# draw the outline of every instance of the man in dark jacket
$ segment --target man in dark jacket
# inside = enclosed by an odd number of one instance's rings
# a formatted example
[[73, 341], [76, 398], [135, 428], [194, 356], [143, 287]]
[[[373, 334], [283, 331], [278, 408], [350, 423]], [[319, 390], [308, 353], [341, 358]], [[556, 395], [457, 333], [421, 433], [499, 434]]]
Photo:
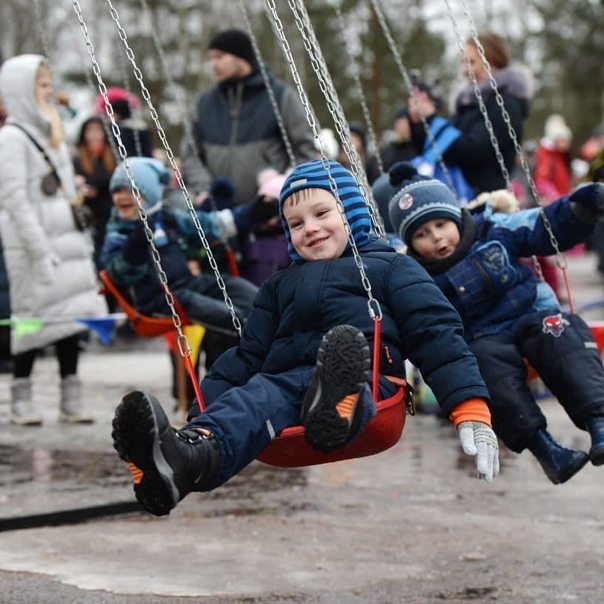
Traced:
[[[433, 389], [443, 411], [457, 427], [464, 452], [476, 456], [478, 475], [489, 482], [498, 472], [497, 440], [489, 425], [488, 395], [474, 359], [464, 340], [459, 317], [426, 272], [415, 261], [395, 251], [372, 234], [368, 207], [352, 174], [336, 162], [316, 160], [298, 166], [286, 180], [280, 195], [280, 210], [293, 264], [269, 278], [261, 287], [238, 346], [225, 352], [214, 364], [200, 386], [208, 408], [201, 413], [197, 402], [192, 406], [186, 427], [174, 431], [155, 396], [141, 391], [128, 394], [117, 408], [113, 426], [114, 447], [133, 470], [136, 497], [150, 513], [165, 515], [190, 491], [209, 491], [223, 484], [257, 457], [282, 429], [303, 422], [311, 447], [326, 453], [346, 445], [360, 433], [376, 409], [370, 386], [370, 364], [374, 322], [368, 311], [367, 280], [383, 314], [379, 359], [379, 399], [394, 396], [405, 373], [404, 361], [408, 356]], [[353, 249], [331, 187], [334, 183], [355, 244]], [[366, 278], [362, 280], [356, 255], [360, 253]]]
[[[200, 205], [207, 196], [212, 180], [219, 177], [228, 179], [235, 185], [234, 204], [250, 202], [257, 195], [257, 176], [263, 169], [272, 168], [283, 174], [292, 165], [272, 103], [249, 36], [236, 28], [219, 32], [208, 44], [209, 58], [217, 83], [198, 97], [194, 110], [192, 136], [184, 139], [181, 151], [183, 170], [189, 188]], [[294, 155], [295, 164], [317, 157], [311, 126], [297, 93], [285, 83], [273, 77], [267, 66], [266, 70], [281, 119]]]

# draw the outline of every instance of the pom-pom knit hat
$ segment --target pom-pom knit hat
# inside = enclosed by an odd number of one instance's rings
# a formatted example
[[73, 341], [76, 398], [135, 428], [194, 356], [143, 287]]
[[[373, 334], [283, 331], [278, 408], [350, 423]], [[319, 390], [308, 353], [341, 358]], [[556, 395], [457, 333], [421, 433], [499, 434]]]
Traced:
[[446, 218], [452, 220], [460, 227], [462, 222], [462, 212], [457, 200], [451, 190], [441, 181], [420, 175], [412, 164], [401, 162], [394, 165], [389, 171], [390, 183], [396, 190], [389, 204], [389, 217], [395, 231], [408, 247], [413, 233], [423, 224], [431, 220], [439, 218]]
[[212, 49], [217, 50], [234, 55], [247, 61], [250, 65], [255, 66], [257, 62], [252, 43], [250, 38], [244, 31], [237, 29], [229, 29], [221, 32], [213, 37], [208, 46], [208, 50]]
[[[161, 203], [165, 186], [171, 182], [171, 172], [159, 161], [153, 158], [141, 157], [132, 157], [127, 159], [135, 184], [144, 200], [144, 210], [148, 211], [159, 203]], [[112, 194], [117, 188], [125, 188], [132, 191], [132, 186], [126, 170], [125, 162], [121, 162], [115, 169], [110, 180], [109, 189]]]
[[[287, 238], [290, 257], [297, 263], [304, 262], [291, 243], [291, 234], [283, 213], [284, 202], [295, 192], [306, 189], [323, 189], [331, 193], [329, 174], [335, 182], [338, 196], [341, 202], [356, 245], [360, 247], [371, 241], [371, 219], [367, 205], [353, 174], [336, 161], [317, 159], [297, 166], [287, 178], [282, 188], [279, 200], [279, 210], [285, 233]], [[328, 170], [324, 165], [325, 160]]]

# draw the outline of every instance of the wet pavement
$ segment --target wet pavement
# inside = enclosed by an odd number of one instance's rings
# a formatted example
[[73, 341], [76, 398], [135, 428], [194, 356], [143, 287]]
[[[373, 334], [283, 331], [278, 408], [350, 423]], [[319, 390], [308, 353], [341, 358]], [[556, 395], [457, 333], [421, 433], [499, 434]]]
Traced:
[[[215, 602], [343, 603], [456, 602], [548, 603], [561, 602], [598, 603], [604, 601], [604, 468], [587, 467], [566, 485], [551, 486], [533, 457], [502, 451], [502, 474], [490, 485], [476, 480], [472, 461], [461, 453], [452, 425], [433, 416], [409, 416], [403, 437], [395, 447], [375, 457], [301, 469], [276, 469], [257, 462], [214, 493], [189, 495], [167, 518], [156, 519], [141, 512], [133, 498], [128, 472], [111, 447], [111, 417], [122, 394], [141, 387], [157, 393], [178, 426], [181, 418], [170, 395], [171, 370], [164, 343], [159, 339], [116, 344], [108, 349], [94, 343], [81, 357], [81, 372], [88, 408], [97, 419], [94, 425], [71, 426], [58, 423], [59, 386], [54, 357], [39, 358], [34, 371], [34, 395], [46, 418], [42, 427], [18, 427], [8, 424], [9, 376], [0, 374], [0, 602], [86, 603]], [[600, 278], [594, 273], [595, 259], [589, 255], [568, 258], [573, 297], [577, 303], [603, 295]], [[555, 437], [566, 446], [588, 448], [588, 436], [574, 428], [556, 401], [545, 399], [541, 402]], [[603, 319], [604, 310], [598, 309], [585, 314], [588, 319]]]

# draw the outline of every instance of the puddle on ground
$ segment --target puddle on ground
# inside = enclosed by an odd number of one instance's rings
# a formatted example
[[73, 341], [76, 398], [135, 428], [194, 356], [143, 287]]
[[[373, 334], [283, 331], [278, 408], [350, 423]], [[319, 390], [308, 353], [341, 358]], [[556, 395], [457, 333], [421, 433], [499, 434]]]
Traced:
[[[65, 483], [94, 487], [117, 487], [131, 484], [130, 473], [126, 465], [113, 452], [94, 452], [37, 448], [32, 450], [24, 450], [17, 447], [0, 445], [0, 489], [26, 483], [48, 484]], [[306, 469], [282, 469], [255, 462], [244, 469], [241, 473], [219, 489], [205, 495], [213, 499], [237, 499], [252, 500], [257, 493], [265, 494], [286, 489], [301, 489], [307, 484]]]

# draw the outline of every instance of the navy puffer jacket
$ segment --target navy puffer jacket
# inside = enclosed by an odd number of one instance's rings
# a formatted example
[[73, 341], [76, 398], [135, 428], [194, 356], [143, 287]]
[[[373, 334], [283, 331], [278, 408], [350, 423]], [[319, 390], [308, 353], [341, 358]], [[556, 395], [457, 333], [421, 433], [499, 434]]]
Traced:
[[[368, 312], [368, 298], [352, 253], [348, 251], [335, 260], [320, 260], [294, 265], [274, 275], [262, 286], [243, 332], [239, 347], [231, 349], [218, 359], [202, 383], [202, 394], [206, 400], [213, 400], [231, 387], [244, 385], [256, 373], [277, 374], [297, 368], [314, 365], [321, 338], [331, 328], [340, 324], [351, 324], [362, 330], [371, 345], [374, 331], [373, 321]], [[382, 345], [380, 367], [381, 374], [405, 377], [404, 360], [408, 358], [421, 372], [447, 415], [456, 405], [473, 397], [489, 398], [475, 361], [464, 340], [462, 326], [459, 316], [424, 269], [413, 258], [398, 254], [381, 241], [374, 240], [359, 249], [367, 276], [371, 283], [373, 295], [380, 303], [382, 314]]]

